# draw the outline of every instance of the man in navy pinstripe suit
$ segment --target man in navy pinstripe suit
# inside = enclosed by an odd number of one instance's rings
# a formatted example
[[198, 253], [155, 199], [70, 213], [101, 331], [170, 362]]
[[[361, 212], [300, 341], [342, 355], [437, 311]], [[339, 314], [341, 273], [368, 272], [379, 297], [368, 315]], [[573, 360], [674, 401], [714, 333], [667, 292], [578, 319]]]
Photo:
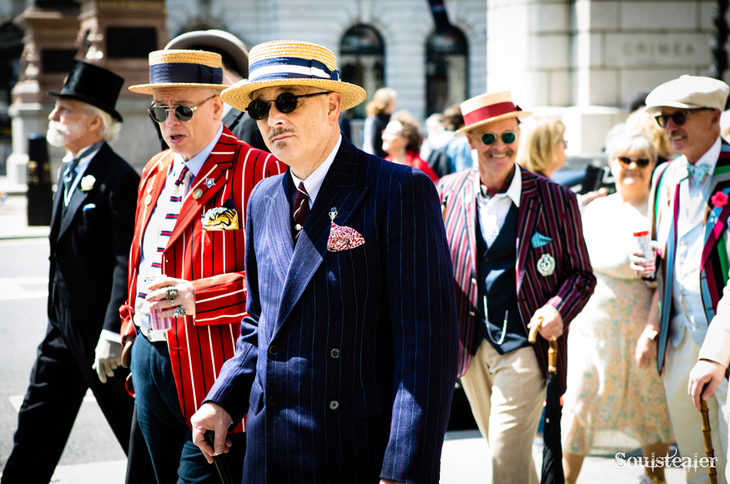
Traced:
[[[246, 110], [257, 123], [273, 154], [290, 167], [286, 174], [262, 181], [251, 194], [246, 230], [247, 317], [243, 320], [235, 356], [225, 364], [205, 403], [193, 418], [194, 439], [208, 458], [228, 450], [225, 428], [247, 413], [247, 452], [244, 464], [244, 483], [438, 483], [440, 459], [456, 374], [458, 340], [453, 285], [453, 271], [435, 188], [428, 177], [418, 170], [387, 162], [358, 150], [339, 134], [338, 114], [364, 101], [365, 93], [360, 87], [340, 81], [333, 53], [320, 46], [301, 42], [279, 41], [258, 45], [251, 50], [249, 84], [238, 84], [223, 92], [223, 101]], [[204, 442], [203, 434], [207, 429], [216, 431], [214, 448]]]
[[[479, 95], [460, 104], [466, 125], [455, 134], [466, 135], [470, 145], [478, 154], [478, 169], [471, 168], [445, 177], [438, 184], [454, 269], [460, 341], [458, 372], [478, 425], [488, 442], [492, 459], [492, 482], [502, 484], [535, 484], [539, 482], [532, 457], [532, 447], [545, 397], [548, 344], [555, 339], [559, 349], [557, 366], [563, 392], [565, 388], [566, 356], [564, 330], [590, 298], [596, 283], [583, 238], [581, 220], [575, 195], [567, 189], [517, 166], [515, 160], [519, 136], [519, 120], [530, 115], [513, 103], [510, 92]], [[529, 343], [528, 332], [539, 320], [542, 324], [536, 344]]]

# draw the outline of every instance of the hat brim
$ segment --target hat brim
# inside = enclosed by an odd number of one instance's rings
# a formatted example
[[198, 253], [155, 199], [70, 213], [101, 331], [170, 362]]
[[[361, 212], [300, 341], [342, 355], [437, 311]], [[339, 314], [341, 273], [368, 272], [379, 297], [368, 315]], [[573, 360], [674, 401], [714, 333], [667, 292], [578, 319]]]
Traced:
[[195, 31], [187, 32], [173, 39], [165, 46], [164, 50], [177, 49], [189, 49], [197, 47], [208, 47], [203, 50], [210, 50], [211, 47], [224, 52], [230, 56], [236, 62], [239, 72], [242, 77], [246, 77], [248, 70], [248, 55], [245, 45], [233, 35], [228, 32], [214, 29], [214, 30]]
[[114, 109], [107, 106], [102, 105], [97, 100], [93, 98], [80, 95], [71, 94], [67, 94], [52, 92], [47, 92], [47, 95], [55, 97], [80, 101], [93, 106], [109, 114], [116, 120], [120, 122], [124, 122], [121, 114]]
[[229, 85], [217, 84], [193, 83], [161, 83], [159, 84], [146, 84], [130, 86], [128, 89], [133, 92], [143, 94], [153, 94], [153, 89], [178, 88], [188, 88], [193, 87], [212, 88], [222, 90], [229, 88]]
[[342, 103], [341, 112], [350, 109], [362, 103], [366, 97], [366, 92], [362, 87], [352, 84], [340, 81], [336, 81], [325, 79], [312, 79], [293, 78], [289, 79], [275, 79], [264, 81], [256, 81], [252, 82], [242, 81], [222, 92], [221, 96], [224, 102], [237, 109], [245, 111], [249, 104], [253, 100], [250, 95], [255, 91], [269, 87], [286, 86], [305, 86], [325, 89], [331, 91], [338, 92], [342, 97]]
[[670, 107], [680, 109], [699, 109], [704, 108], [709, 106], [702, 106], [674, 101], [668, 100], [663, 100], [660, 104], [656, 104], [651, 106], [647, 106], [646, 112], [652, 114], [656, 114], [660, 113], [663, 107]]
[[517, 118], [518, 120], [522, 120], [533, 114], [527, 111], [515, 111], [508, 113], [504, 114], [485, 119], [480, 121], [463, 127], [458, 130], [454, 133], [454, 136], [460, 136], [464, 135], [469, 131], [477, 128], [484, 125], [505, 119], [512, 118]]

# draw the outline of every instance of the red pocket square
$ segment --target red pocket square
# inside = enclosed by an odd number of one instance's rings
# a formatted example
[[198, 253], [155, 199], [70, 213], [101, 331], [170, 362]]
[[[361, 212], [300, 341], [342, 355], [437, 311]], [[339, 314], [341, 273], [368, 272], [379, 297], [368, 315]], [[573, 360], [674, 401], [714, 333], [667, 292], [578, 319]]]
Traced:
[[346, 226], [340, 226], [332, 222], [331, 225], [331, 229], [328, 241], [327, 248], [330, 252], [335, 252], [353, 249], [365, 243], [363, 236], [354, 229]]

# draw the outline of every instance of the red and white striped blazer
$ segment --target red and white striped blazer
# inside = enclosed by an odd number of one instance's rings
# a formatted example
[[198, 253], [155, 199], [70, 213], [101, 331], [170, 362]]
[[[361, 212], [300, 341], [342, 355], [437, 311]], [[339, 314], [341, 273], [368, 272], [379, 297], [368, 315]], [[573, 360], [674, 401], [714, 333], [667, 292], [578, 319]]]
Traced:
[[[525, 329], [536, 310], [547, 304], [553, 305], [560, 313], [566, 328], [588, 301], [593, 292], [596, 282], [583, 236], [581, 218], [575, 195], [566, 188], [521, 168], [522, 190], [518, 212], [516, 276], [518, 307]], [[454, 269], [460, 345], [459, 352], [458, 375], [462, 376], [468, 368], [471, 357], [470, 350], [473, 344], [477, 297], [477, 278], [476, 217], [477, 207], [475, 183], [480, 173], [475, 169], [468, 169], [442, 178], [437, 186], [444, 213], [444, 220]], [[561, 377], [561, 394], [565, 389], [565, 378], [567, 366], [566, 333], [558, 339], [558, 373]], [[547, 376], [547, 350], [550, 343], [539, 336], [534, 348], [542, 373]], [[536, 265], [544, 253], [555, 259], [555, 270], [550, 276], [541, 276]], [[531, 240], [536, 233], [551, 239], [548, 243], [535, 247]]]
[[[162, 257], [162, 273], [172, 277], [192, 281], [195, 291], [196, 315], [173, 319], [175, 326], [168, 332], [168, 347], [180, 404], [187, 422], [199, 407], [216, 378], [223, 363], [234, 354], [241, 320], [246, 314], [246, 289], [244, 268], [245, 246], [245, 223], [248, 198], [255, 185], [264, 178], [284, 172], [287, 167], [268, 153], [255, 149], [238, 139], [224, 126], [221, 137], [189, 188], [174, 229]], [[120, 309], [122, 321], [121, 337], [136, 335], [133, 321], [136, 284], [145, 230], [163, 187], [173, 159], [172, 151], [166, 150], [153, 157], [144, 168], [139, 186], [134, 236], [130, 252], [127, 301]], [[239, 219], [239, 230], [203, 231], [200, 218], [211, 208], [221, 207], [227, 199], [233, 200]], [[203, 194], [197, 199], [192, 194], [199, 189]], [[239, 424], [236, 430], [243, 430]]]

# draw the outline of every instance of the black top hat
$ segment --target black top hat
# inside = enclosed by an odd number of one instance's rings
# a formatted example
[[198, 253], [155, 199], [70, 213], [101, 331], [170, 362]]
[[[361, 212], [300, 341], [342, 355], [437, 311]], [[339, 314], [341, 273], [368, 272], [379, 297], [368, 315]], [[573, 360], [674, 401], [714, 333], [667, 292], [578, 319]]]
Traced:
[[115, 119], [122, 122], [122, 117], [115, 109], [116, 102], [124, 82], [123, 78], [104, 68], [81, 61], [75, 60], [70, 72], [60, 93], [48, 92], [47, 95], [81, 101], [96, 107], [108, 113]]

